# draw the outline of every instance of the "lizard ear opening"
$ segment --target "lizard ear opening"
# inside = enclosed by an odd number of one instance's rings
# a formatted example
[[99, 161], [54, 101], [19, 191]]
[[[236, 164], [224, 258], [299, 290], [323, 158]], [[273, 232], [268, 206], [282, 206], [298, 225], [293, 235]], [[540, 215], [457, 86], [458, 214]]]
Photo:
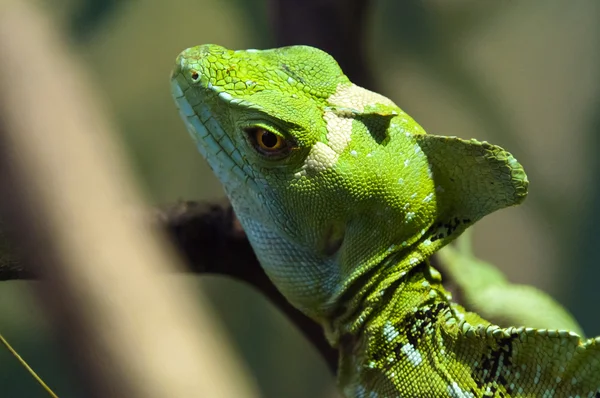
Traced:
[[484, 142], [424, 134], [414, 136], [429, 161], [436, 189], [437, 214], [435, 222], [427, 232], [426, 241], [419, 249], [424, 254], [431, 254], [457, 237], [469, 226], [486, 215], [502, 208], [519, 204], [524, 200], [527, 194], [528, 182], [527, 177], [522, 167], [512, 155], [500, 147]]

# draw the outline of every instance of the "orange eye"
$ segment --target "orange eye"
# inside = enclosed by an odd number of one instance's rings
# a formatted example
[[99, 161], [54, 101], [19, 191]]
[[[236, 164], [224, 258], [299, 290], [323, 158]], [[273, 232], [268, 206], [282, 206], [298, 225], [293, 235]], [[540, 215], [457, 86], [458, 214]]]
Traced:
[[257, 128], [254, 132], [254, 137], [257, 144], [260, 150], [267, 152], [278, 152], [286, 147], [286, 142], [282, 137], [262, 128]]

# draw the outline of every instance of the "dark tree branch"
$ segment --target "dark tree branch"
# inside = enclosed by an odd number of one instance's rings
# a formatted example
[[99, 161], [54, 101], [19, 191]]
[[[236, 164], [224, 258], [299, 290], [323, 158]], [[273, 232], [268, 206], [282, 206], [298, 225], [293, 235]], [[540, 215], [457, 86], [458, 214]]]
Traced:
[[5, 234], [5, 230], [6, 226], [0, 223], [0, 281], [20, 279], [30, 279], [34, 276], [28, 271], [23, 268], [22, 262], [18, 260], [14, 253], [14, 249]]
[[[178, 248], [184, 259], [188, 270], [195, 273], [224, 275], [248, 283], [257, 289], [279, 308], [295, 324], [322, 355], [332, 372], [336, 372], [338, 359], [337, 352], [326, 341], [321, 327], [292, 306], [279, 292], [268, 278], [257, 260], [246, 236], [227, 201], [217, 203], [207, 203], [187, 201], [167, 206], [157, 211], [157, 220], [161, 223], [174, 244]], [[4, 236], [0, 233], [0, 280], [32, 279], [36, 278], [33, 273], [23, 268], [22, 262], [6, 250], [10, 246]]]
[[333, 373], [337, 368], [338, 353], [325, 340], [322, 328], [291, 305], [276, 288], [267, 276], [256, 258], [248, 240], [228, 202], [217, 203], [182, 202], [159, 211], [159, 216], [174, 243], [182, 252], [189, 268], [192, 272], [225, 275], [248, 283], [256, 288], [280, 309], [302, 332], [307, 339], [314, 345], [324, 358]]

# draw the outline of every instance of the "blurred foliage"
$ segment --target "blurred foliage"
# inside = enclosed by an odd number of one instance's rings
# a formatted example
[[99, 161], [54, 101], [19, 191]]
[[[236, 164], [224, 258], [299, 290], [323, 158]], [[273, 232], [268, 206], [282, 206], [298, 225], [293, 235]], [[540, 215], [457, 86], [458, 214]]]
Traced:
[[[539, 0], [528, 2], [483, 2], [475, 0], [446, 0], [408, 1], [381, 0], [373, 3], [369, 44], [370, 63], [380, 91], [392, 98], [431, 133], [486, 139], [510, 149], [525, 166], [531, 181], [531, 194], [525, 205], [489, 216], [476, 227], [475, 247], [477, 254], [503, 268], [511, 280], [537, 285], [558, 297], [570, 307], [589, 334], [600, 334], [596, 294], [600, 271], [596, 249], [600, 244], [600, 162], [596, 153], [600, 147], [600, 3], [590, 0], [571, 3], [558, 0]], [[185, 0], [173, 1], [55, 0], [41, 3], [71, 37], [75, 52], [84, 60], [95, 83], [114, 116], [150, 204], [170, 202], [180, 199], [210, 199], [222, 196], [221, 188], [189, 140], [169, 95], [168, 74], [177, 53], [188, 46], [211, 42], [234, 48], [265, 48], [273, 45], [267, 0]], [[332, 397], [332, 377], [314, 349], [254, 290], [222, 278], [189, 276], [209, 293], [259, 382], [265, 397]], [[32, 292], [36, 283], [8, 282], [0, 290], [0, 330], [61, 397], [78, 397], [76, 384], [43, 316], [35, 307]], [[45, 397], [42, 391], [4, 350], [0, 350], [0, 395], [10, 397]]]

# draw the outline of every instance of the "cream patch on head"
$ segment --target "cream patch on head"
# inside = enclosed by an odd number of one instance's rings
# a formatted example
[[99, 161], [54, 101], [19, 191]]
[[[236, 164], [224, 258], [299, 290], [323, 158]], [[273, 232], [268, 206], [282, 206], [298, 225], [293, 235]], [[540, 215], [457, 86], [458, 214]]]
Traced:
[[354, 84], [349, 85], [342, 85], [338, 86], [336, 93], [335, 93], [329, 97], [328, 101], [331, 105], [350, 108], [362, 112], [366, 106], [370, 105], [381, 104], [391, 106], [396, 106], [391, 100], [384, 96], [361, 87]]
[[308, 155], [300, 172], [296, 173], [294, 177], [298, 178], [306, 176], [308, 172], [312, 174], [322, 172], [334, 166], [340, 156], [330, 147], [322, 142], [317, 142], [313, 146]]
[[338, 116], [332, 112], [328, 111], [323, 115], [326, 122], [327, 133], [326, 137], [330, 148], [339, 155], [344, 151], [351, 139], [352, 129], [352, 119]]
[[352, 119], [341, 117], [331, 112], [327, 111], [324, 115], [324, 120], [326, 121], [327, 135], [327, 143], [319, 142], [315, 143], [308, 155], [300, 172], [296, 173], [297, 178], [304, 176], [308, 173], [312, 174], [322, 172], [334, 166], [337, 162], [340, 156], [346, 148], [351, 140], [352, 128]]
[[[331, 111], [326, 111], [323, 116], [326, 123], [327, 133], [327, 143], [317, 142], [310, 151], [300, 172], [296, 173], [297, 179], [308, 174], [306, 173], [316, 173], [324, 171], [334, 166], [348, 145], [351, 140], [353, 119], [349, 117], [343, 117]], [[335, 93], [329, 97], [328, 102], [334, 106], [352, 109], [357, 111], [362, 112], [366, 106], [380, 104], [391, 106], [396, 106], [390, 99], [356, 85], [352, 84], [350, 85], [340, 85]]]

